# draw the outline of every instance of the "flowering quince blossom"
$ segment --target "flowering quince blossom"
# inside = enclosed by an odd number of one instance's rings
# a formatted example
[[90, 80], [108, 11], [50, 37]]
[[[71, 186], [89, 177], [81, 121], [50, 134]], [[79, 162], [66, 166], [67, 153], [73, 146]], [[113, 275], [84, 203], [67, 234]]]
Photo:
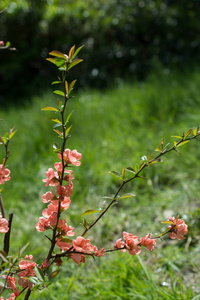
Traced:
[[9, 231], [9, 229], [8, 225], [9, 225], [8, 221], [4, 218], [3, 219], [1, 213], [0, 216], [0, 232], [5, 233]]
[[9, 181], [11, 177], [9, 177], [10, 173], [10, 170], [6, 168], [5, 168], [3, 164], [0, 164], [0, 184], [4, 184], [6, 182], [4, 181]]
[[154, 246], [156, 243], [156, 239], [154, 239], [152, 238], [152, 234], [150, 233], [144, 237], [140, 238], [140, 244], [148, 249], [148, 250], [153, 251], [154, 247]]
[[119, 249], [121, 249], [124, 253], [126, 250], [127, 249], [131, 255], [135, 255], [140, 253], [141, 251], [141, 247], [137, 245], [139, 245], [138, 236], [134, 236], [133, 234], [125, 232], [123, 232], [123, 237], [125, 242], [122, 242], [121, 239], [119, 239], [117, 240], [115, 246], [114, 244], [114, 248]]
[[[10, 296], [14, 297], [12, 296], [13, 294], [16, 298], [19, 294], [19, 291], [16, 286], [16, 281], [15, 277], [3, 275], [1, 277], [5, 278], [6, 280], [6, 287], [12, 291], [15, 292]], [[8, 298], [11, 299], [16, 299], [14, 298]]]
[[169, 217], [169, 221], [166, 222], [172, 221], [171, 222], [171, 226], [170, 226], [167, 228], [172, 231], [169, 233], [169, 237], [172, 239], [179, 239], [177, 240], [185, 239], [184, 234], [185, 236], [188, 232], [188, 229], [186, 224], [185, 224], [184, 220], [180, 219], [178, 214], [177, 218], [171, 217]]
[[34, 262], [33, 261], [33, 256], [31, 255], [26, 255], [24, 259], [19, 262], [19, 268], [23, 271], [18, 274], [19, 279], [18, 280], [18, 284], [24, 288], [28, 286], [30, 290], [31, 289], [32, 289], [34, 285], [33, 283], [28, 280], [28, 276], [29, 277], [37, 276], [35, 274], [34, 267], [38, 265]]
[[[6, 298], [6, 300], [15, 300], [17, 296], [16, 297], [14, 293], [12, 293], [9, 298]], [[1, 296], [0, 300], [4, 300], [3, 296], [2, 298]]]
[[[81, 164], [81, 162], [79, 161], [82, 157], [82, 154], [77, 152], [77, 150], [70, 151], [72, 150], [69, 149], [65, 149], [64, 154], [63, 152], [63, 156], [65, 164], [70, 164], [70, 163], [76, 166], [80, 166]], [[62, 158], [62, 156], [59, 152], [58, 156], [61, 160]]]
[[4, 46], [4, 41], [0, 41], [0, 47], [3, 46]]

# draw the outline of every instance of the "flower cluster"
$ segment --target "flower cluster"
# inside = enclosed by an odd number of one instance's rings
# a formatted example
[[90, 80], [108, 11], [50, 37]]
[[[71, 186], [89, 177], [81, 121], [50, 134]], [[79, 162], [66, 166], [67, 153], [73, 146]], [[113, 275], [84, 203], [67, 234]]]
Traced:
[[169, 237], [172, 239], [179, 239], [177, 240], [185, 239], [184, 235], [186, 235], [188, 231], [187, 225], [185, 224], [184, 220], [180, 219], [179, 218], [179, 214], [176, 218], [172, 217], [169, 217], [169, 221], [167, 221], [171, 223], [171, 226], [168, 227], [169, 231]]
[[6, 182], [4, 181], [9, 181], [10, 179], [9, 174], [10, 176], [10, 170], [6, 168], [5, 167], [3, 164], [0, 164], [0, 184], [4, 184]]
[[137, 239], [140, 237], [132, 235], [131, 233], [123, 232], [123, 235], [124, 241], [123, 241], [120, 239], [117, 240], [115, 245], [114, 248], [117, 249], [121, 249], [124, 253], [127, 249], [131, 255], [135, 255], [140, 253], [141, 251], [141, 246], [143, 246], [147, 248], [148, 250], [153, 251], [154, 247], [154, 246], [156, 243], [156, 239], [152, 237], [152, 234], [149, 234], [144, 237], [140, 238], [140, 240]]

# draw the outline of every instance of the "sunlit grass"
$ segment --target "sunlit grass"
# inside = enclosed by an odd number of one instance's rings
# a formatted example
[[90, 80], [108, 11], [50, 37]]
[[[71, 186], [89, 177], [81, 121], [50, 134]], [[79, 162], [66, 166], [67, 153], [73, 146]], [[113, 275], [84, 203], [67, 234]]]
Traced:
[[[141, 255], [148, 271], [144, 271], [144, 266], [135, 258], [118, 254], [94, 262], [94, 270], [89, 270], [92, 260], [76, 275], [80, 267], [67, 263], [61, 276], [61, 281], [52, 285], [51, 292], [44, 292], [44, 298], [59, 299], [73, 299], [128, 299], [189, 299], [199, 292], [193, 278], [199, 278], [199, 263], [192, 258], [199, 257], [198, 246], [199, 229], [192, 217], [192, 212], [199, 208], [200, 146], [199, 141], [194, 141], [180, 148], [180, 155], [171, 152], [161, 163], [152, 166], [143, 173], [147, 180], [137, 180], [127, 186], [124, 192], [133, 192], [137, 196], [123, 200], [113, 207], [110, 211], [89, 234], [92, 243], [105, 248], [112, 247], [116, 239], [121, 238], [124, 230], [140, 236], [150, 232], [155, 233], [166, 228], [159, 223], [170, 215], [180, 214], [193, 229], [185, 243], [177, 242], [171, 246], [168, 241], [160, 243], [156, 252]], [[81, 226], [81, 215], [85, 210], [98, 208], [102, 206], [104, 196], [111, 196], [116, 192], [119, 182], [107, 172], [114, 170], [121, 172], [123, 167], [133, 166], [136, 162], [140, 163], [143, 155], [148, 156], [160, 144], [163, 137], [166, 143], [173, 143], [172, 135], [181, 135], [183, 131], [199, 126], [200, 103], [199, 88], [200, 74], [196, 71], [192, 73], [181, 74], [177, 72], [168, 73], [160, 71], [151, 75], [145, 82], [120, 83], [106, 91], [89, 90], [77, 93], [68, 106], [68, 112], [74, 111], [70, 120], [72, 137], [68, 141], [68, 147], [77, 150], [83, 154], [82, 166], [73, 169], [76, 177], [74, 184], [74, 192], [71, 198], [72, 204], [66, 215], [67, 223], [76, 227], [75, 232], [80, 235], [83, 230]], [[25, 107], [13, 108], [1, 112], [1, 134], [13, 127], [18, 130], [10, 145], [12, 155], [8, 162], [13, 179], [6, 184], [2, 192], [7, 212], [15, 212], [12, 233], [17, 239], [12, 240], [11, 249], [16, 253], [19, 247], [31, 242], [27, 252], [38, 256], [42, 260], [46, 254], [50, 242], [34, 229], [44, 205], [41, 200], [41, 195], [48, 190], [41, 181], [46, 171], [58, 158], [52, 150], [53, 143], [58, 140], [52, 130], [53, 123], [49, 119], [53, 114], [41, 111], [42, 107], [56, 104], [56, 97], [49, 92], [28, 101]], [[78, 282], [73, 282], [70, 276], [78, 277]], [[176, 266], [181, 273], [177, 276], [177, 269], [172, 266]], [[67, 271], [69, 266], [75, 273]], [[155, 262], [154, 266], [150, 263], [152, 258]], [[95, 219], [93, 214], [88, 220]], [[167, 282], [167, 286], [162, 286], [163, 282]], [[145, 272], [150, 272], [150, 279]], [[66, 293], [73, 296], [67, 298]], [[182, 261], [185, 265], [182, 271]], [[188, 277], [191, 284], [186, 282]]]

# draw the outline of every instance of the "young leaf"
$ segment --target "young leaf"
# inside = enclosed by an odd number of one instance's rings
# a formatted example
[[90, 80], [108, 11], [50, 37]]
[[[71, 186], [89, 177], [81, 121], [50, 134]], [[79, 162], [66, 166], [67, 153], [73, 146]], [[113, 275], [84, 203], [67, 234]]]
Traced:
[[172, 137], [182, 139], [182, 137], [180, 136], [170, 136]]
[[150, 152], [147, 162], [147, 165], [149, 163], [152, 157], [152, 152]]
[[68, 56], [67, 55], [60, 52], [56, 50], [52, 51], [48, 53], [53, 56], [58, 57], [61, 59], [66, 60], [64, 61], [68, 61]]
[[119, 172], [115, 171], [110, 171], [112, 172], [107, 172], [117, 177], [121, 177], [121, 174]]
[[82, 217], [87, 215], [96, 213], [101, 212], [101, 210], [91, 209], [90, 209], [86, 211], [81, 215]]
[[71, 126], [67, 128], [65, 132], [65, 135], [66, 137], [69, 132], [72, 126], [71, 124]]
[[35, 274], [40, 281], [44, 282], [45, 281], [45, 277], [43, 272], [39, 267], [35, 266], [34, 270], [35, 272]]
[[41, 110], [48, 111], [57, 111], [59, 110], [53, 107], [44, 107], [46, 108], [42, 108]]
[[124, 195], [119, 197], [118, 199], [117, 197], [117, 200], [120, 199], [132, 197], [135, 197], [135, 195], [136, 194], [128, 193]]
[[84, 46], [83, 44], [82, 46], [77, 49], [74, 54], [72, 58], [73, 59], [76, 57], [79, 52]]
[[164, 137], [161, 142], [161, 151], [163, 151], [164, 141]]
[[69, 57], [69, 60], [71, 60], [74, 54], [75, 46], [76, 45], [72, 46], [69, 52], [69, 56], [68, 54]]
[[67, 117], [65, 124], [65, 126], [68, 122], [73, 112], [73, 110]]
[[193, 129], [189, 129], [184, 136], [184, 140], [188, 135], [189, 137], [189, 135]]
[[58, 270], [54, 271], [50, 274], [49, 279], [52, 279], [56, 277], [60, 271], [61, 270]]
[[61, 96], [65, 97], [65, 96], [64, 92], [63, 92], [59, 90], [56, 90], [52, 93], [54, 93]]
[[5, 144], [7, 143], [8, 133], [5, 133], [3, 137], [3, 140]]
[[63, 134], [58, 130], [54, 129], [52, 130], [55, 132], [60, 136]]
[[197, 135], [199, 130], [199, 126], [193, 131], [193, 135], [196, 136]]
[[180, 143], [177, 147], [179, 147], [189, 142], [189, 140], [185, 141], [184, 141]]
[[65, 80], [65, 89], [67, 96], [69, 93], [68, 82]]
[[20, 249], [19, 250], [19, 256], [22, 256], [23, 252], [26, 250], [29, 245], [29, 243], [28, 243]]
[[51, 121], [52, 119], [52, 121], [57, 123], [62, 124], [62, 123], [59, 119], [55, 118], [50, 118]]
[[134, 169], [135, 168], [129, 167], [127, 167], [126, 170], [130, 172], [135, 174], [136, 173]]
[[138, 172], [140, 168], [138, 163], [135, 163], [134, 168], [135, 172], [137, 173]]
[[76, 60], [72, 61], [73, 62], [69, 64], [68, 69], [68, 70], [75, 66], [76, 65], [83, 61], [83, 59], [74, 59]]
[[12, 128], [9, 133], [9, 140], [11, 140], [11, 139], [14, 135], [16, 132], [15, 130], [14, 132], [14, 128]]
[[73, 88], [73, 87], [77, 80], [73, 80], [70, 84], [69, 89], [69, 94]]
[[51, 85], [58, 84], [62, 83], [60, 82], [62, 81], [55, 81], [51, 83]]

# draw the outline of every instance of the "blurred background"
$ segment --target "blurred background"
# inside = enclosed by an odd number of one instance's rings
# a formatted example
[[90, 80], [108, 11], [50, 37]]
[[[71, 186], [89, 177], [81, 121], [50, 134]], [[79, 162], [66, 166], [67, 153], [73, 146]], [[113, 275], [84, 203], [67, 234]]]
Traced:
[[168, 68], [174, 66], [182, 69], [187, 64], [195, 63], [200, 54], [200, 2], [196, 0], [187, 1], [165, 0], [83, 0], [14, 0], [0, 0], [0, 38], [5, 41], [10, 40], [12, 45], [17, 48], [17, 52], [11, 52], [1, 51], [0, 62], [0, 103], [5, 105], [9, 86], [9, 97], [14, 99], [14, 103], [22, 101], [22, 97], [35, 93], [46, 86], [55, 69], [43, 60], [48, 56], [48, 52], [55, 49], [65, 53], [73, 43], [77, 46], [85, 45], [82, 55], [84, 61], [79, 72], [76, 76], [80, 85], [103, 88], [122, 78], [127, 80], [131, 78], [143, 79], [151, 70], [161, 64]]
[[[67, 53], [72, 45], [85, 46], [77, 56], [85, 60], [70, 71], [68, 81], [78, 79], [73, 92], [75, 96], [68, 104], [67, 114], [73, 112], [69, 122], [72, 127], [67, 147], [75, 149], [83, 155], [81, 167], [73, 169], [75, 177], [70, 209], [64, 214], [68, 224], [75, 227], [76, 237], [83, 232], [81, 213], [89, 209], [98, 209], [103, 206], [104, 196], [113, 196], [119, 186], [119, 181], [107, 172], [114, 170], [120, 172], [123, 167], [132, 167], [151, 152], [155, 158], [158, 152], [154, 152], [164, 137], [164, 144], [173, 145], [175, 139], [170, 136], [180, 136], [189, 129], [199, 127], [200, 105], [200, 0], [194, 0], [62, 0], [0, 0], [0, 40], [9, 41], [16, 51], [0, 50], [0, 136], [14, 126], [17, 131], [10, 144], [11, 155], [8, 161], [8, 166], [11, 171], [11, 180], [5, 184], [2, 194], [7, 214], [14, 212], [12, 234], [11, 253], [17, 254], [20, 247], [30, 242], [26, 254], [33, 254], [39, 264], [42, 263], [49, 247], [49, 240], [35, 230], [35, 226], [46, 204], [42, 203], [41, 196], [49, 190], [42, 181], [46, 171], [59, 159], [53, 151], [52, 145], [60, 140], [52, 129], [53, 125], [49, 118], [55, 117], [54, 113], [41, 111], [44, 106], [56, 106], [57, 97], [52, 93], [51, 82], [57, 79], [58, 72], [54, 65], [45, 60], [51, 50], [56, 50]], [[122, 237], [122, 231], [130, 232], [141, 237], [150, 232], [156, 235], [165, 231], [166, 225], [160, 224], [170, 215], [183, 217], [189, 228], [187, 239], [180, 241], [173, 241], [167, 238], [158, 242], [153, 253], [143, 249], [140, 256], [130, 256], [126, 253], [116, 253], [94, 260], [89, 258], [81, 268], [69, 260], [64, 266], [58, 280], [42, 293], [33, 293], [32, 299], [56, 299], [91, 300], [95, 299], [111, 300], [115, 299], [176, 300], [197, 300], [200, 295], [200, 208], [199, 201], [200, 159], [200, 142], [194, 140], [180, 148], [180, 154], [170, 153], [161, 163], [152, 165], [142, 174], [147, 180], [136, 180], [124, 189], [124, 193], [134, 193], [135, 197], [125, 199], [112, 207], [110, 211], [88, 235], [92, 243], [99, 247], [112, 248], [116, 240]], [[93, 221], [97, 215], [88, 215], [87, 221]], [[4, 150], [2, 146], [0, 157], [4, 158]]]

